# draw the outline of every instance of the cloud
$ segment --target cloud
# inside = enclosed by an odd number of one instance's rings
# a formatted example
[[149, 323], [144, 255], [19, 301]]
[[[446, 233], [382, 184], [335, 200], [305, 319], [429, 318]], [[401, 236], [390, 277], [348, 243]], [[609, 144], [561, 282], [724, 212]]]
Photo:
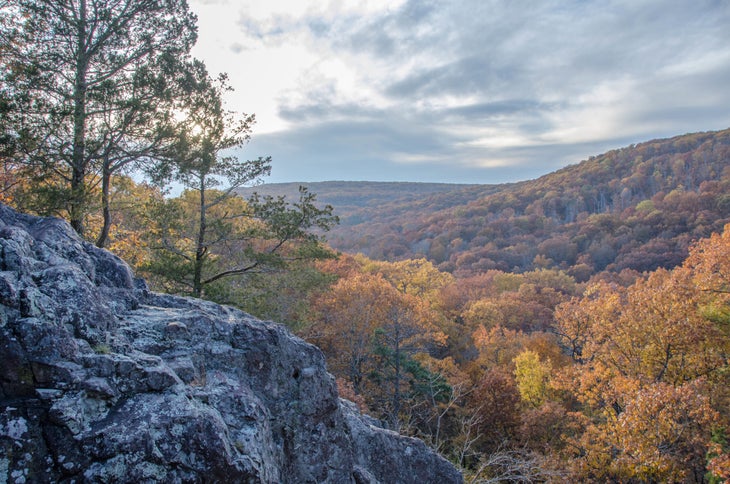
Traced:
[[[237, 31], [230, 34], [229, 50], [240, 60], [233, 64], [244, 76], [238, 89], [246, 93], [248, 84], [266, 91], [272, 110], [259, 118], [264, 132], [255, 136], [251, 146], [268, 150], [292, 176], [352, 178], [381, 172], [377, 180], [399, 172], [400, 179], [434, 177], [490, 178], [515, 174], [534, 174], [617, 147], [651, 138], [729, 127], [730, 123], [730, 2], [711, 0], [545, 0], [477, 0], [377, 2], [271, 2], [245, 3], [235, 16]], [[278, 63], [276, 68], [263, 66], [265, 60]]]
[[[541, 143], [482, 147], [468, 145], [458, 134], [446, 134], [438, 129], [424, 126], [407, 126], [399, 128], [396, 122], [384, 124], [373, 122], [356, 123], [343, 121], [297, 128], [290, 131], [254, 136], [251, 142], [238, 154], [242, 158], [252, 158], [269, 154], [273, 159], [273, 172], [268, 182], [337, 180], [408, 181], [465, 183], [497, 183], [530, 179], [585, 158], [585, 153], [597, 154], [619, 146], [627, 145], [635, 140], [628, 138], [609, 139], [607, 143], [593, 142], [576, 143], [569, 146], [556, 143]], [[413, 150], [414, 145], [422, 146], [420, 150]]]

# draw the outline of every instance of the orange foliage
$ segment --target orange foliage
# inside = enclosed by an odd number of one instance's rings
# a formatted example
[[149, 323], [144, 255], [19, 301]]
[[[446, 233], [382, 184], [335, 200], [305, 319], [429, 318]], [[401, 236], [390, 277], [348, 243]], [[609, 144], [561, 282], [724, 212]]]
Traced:
[[627, 287], [602, 282], [590, 286], [583, 298], [561, 305], [556, 312], [556, 330], [578, 364], [559, 371], [552, 382], [555, 387], [571, 393], [584, 408], [585, 431], [571, 440], [578, 452], [572, 458], [575, 474], [583, 479], [653, 482], [676, 482], [696, 479], [704, 475], [708, 450], [716, 451], [709, 468], [715, 473], [726, 457], [711, 441], [713, 428], [728, 421], [728, 355], [730, 351], [730, 339], [717, 318], [707, 317], [707, 306], [727, 308], [727, 295], [724, 290], [730, 283], [730, 230], [695, 244], [685, 264], [673, 271], [657, 270]]
[[339, 397], [352, 401], [356, 404], [359, 410], [363, 413], [368, 413], [368, 407], [364, 397], [360, 394], [356, 393], [351, 382], [342, 377], [338, 377], [335, 379]]
[[625, 409], [617, 415], [611, 411], [602, 412], [600, 419], [596, 419], [573, 444], [580, 453], [572, 460], [577, 474], [585, 479], [612, 480], [637, 480], [641, 482], [680, 482], [703, 475], [709, 436], [713, 425], [717, 423], [718, 414], [711, 408], [699, 382], [677, 387], [663, 383], [652, 384], [634, 391], [627, 390], [624, 397]]
[[724, 479], [725, 482], [730, 481], [730, 452], [725, 451], [719, 443], [712, 443], [708, 451], [708, 455], [712, 456], [709, 460], [707, 468], [708, 472], [716, 479]]

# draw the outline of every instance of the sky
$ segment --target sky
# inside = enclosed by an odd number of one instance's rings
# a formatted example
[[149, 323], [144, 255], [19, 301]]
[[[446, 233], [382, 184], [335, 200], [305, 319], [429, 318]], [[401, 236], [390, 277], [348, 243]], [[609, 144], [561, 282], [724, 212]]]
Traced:
[[610, 150], [653, 139], [730, 127], [730, 0], [245, 0], [189, 0], [192, 11], [198, 15], [199, 39], [192, 55], [205, 61], [211, 74], [226, 72], [234, 91], [226, 95], [228, 109], [257, 115], [251, 140], [237, 155], [242, 159], [272, 156], [272, 174], [265, 182], [307, 182], [331, 180], [472, 183], [501, 183], [531, 179]]

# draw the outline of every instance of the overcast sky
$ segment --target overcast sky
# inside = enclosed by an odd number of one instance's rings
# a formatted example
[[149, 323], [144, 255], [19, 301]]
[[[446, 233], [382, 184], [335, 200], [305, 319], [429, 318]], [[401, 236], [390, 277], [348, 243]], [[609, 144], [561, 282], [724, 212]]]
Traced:
[[227, 98], [229, 109], [256, 114], [257, 123], [242, 158], [272, 155], [272, 175], [267, 182], [349, 180], [496, 183], [530, 179], [615, 148], [651, 139], [730, 127], [730, 1], [726, 0], [501, 0], [347, 0], [188, 0], [199, 19], [199, 39], [193, 55], [204, 60], [212, 73], [227, 72], [235, 91]]

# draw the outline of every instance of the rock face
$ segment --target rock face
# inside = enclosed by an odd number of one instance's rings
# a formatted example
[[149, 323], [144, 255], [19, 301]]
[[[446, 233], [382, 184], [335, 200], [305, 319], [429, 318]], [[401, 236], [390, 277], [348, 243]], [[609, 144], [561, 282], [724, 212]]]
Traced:
[[65, 221], [27, 216], [0, 205], [0, 482], [236, 482], [291, 483], [462, 482], [459, 472], [421, 442], [378, 427], [346, 401], [339, 399], [321, 352], [274, 323], [263, 322], [237, 310], [193, 299], [151, 293], [122, 260], [79, 239]]

